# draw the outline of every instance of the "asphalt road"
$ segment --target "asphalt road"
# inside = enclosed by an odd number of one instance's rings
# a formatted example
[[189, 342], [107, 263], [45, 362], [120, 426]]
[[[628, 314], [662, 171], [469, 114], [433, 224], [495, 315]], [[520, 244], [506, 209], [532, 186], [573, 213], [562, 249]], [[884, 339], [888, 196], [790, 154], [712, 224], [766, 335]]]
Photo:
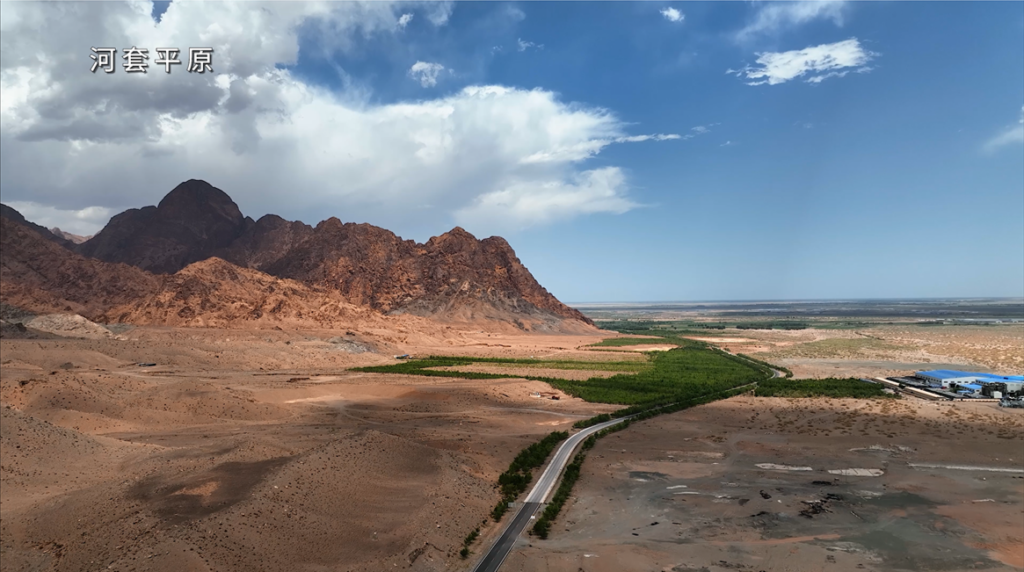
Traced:
[[532, 518], [553, 490], [560, 474], [571, 459], [574, 451], [579, 444], [591, 435], [601, 430], [624, 421], [626, 418], [619, 418], [587, 428], [571, 436], [562, 443], [531, 491], [506, 528], [475, 567], [473, 572], [496, 572], [512, 549], [520, 533], [532, 522]]

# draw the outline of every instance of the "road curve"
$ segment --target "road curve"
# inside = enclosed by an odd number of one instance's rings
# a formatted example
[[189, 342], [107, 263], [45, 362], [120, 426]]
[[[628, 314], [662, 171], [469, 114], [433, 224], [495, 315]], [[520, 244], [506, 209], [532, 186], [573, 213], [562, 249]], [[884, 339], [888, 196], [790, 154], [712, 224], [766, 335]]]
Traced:
[[550, 494], [558, 480], [559, 475], [571, 459], [574, 451], [585, 439], [597, 432], [622, 422], [627, 418], [623, 417], [598, 424], [582, 430], [566, 439], [556, 451], [552, 459], [506, 528], [473, 569], [474, 572], [496, 572], [513, 547], [518, 536], [531, 522], [533, 516]]

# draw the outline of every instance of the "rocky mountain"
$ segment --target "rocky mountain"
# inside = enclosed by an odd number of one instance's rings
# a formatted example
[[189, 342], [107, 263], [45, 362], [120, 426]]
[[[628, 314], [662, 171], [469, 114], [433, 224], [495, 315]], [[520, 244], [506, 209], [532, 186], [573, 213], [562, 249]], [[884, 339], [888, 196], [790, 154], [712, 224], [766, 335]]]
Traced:
[[310, 327], [339, 327], [372, 321], [372, 311], [347, 303], [339, 293], [310, 287], [294, 281], [276, 278], [252, 269], [242, 268], [215, 257], [192, 264], [172, 275], [163, 276], [159, 285], [154, 291], [129, 303], [120, 305], [109, 312], [116, 321], [142, 325], [196, 326], [211, 327], [286, 323]]
[[480, 319], [508, 321], [526, 328], [544, 328], [565, 319], [589, 322], [581, 313], [562, 304], [536, 281], [504, 239], [496, 237], [480, 240], [458, 227], [423, 244], [402, 239], [390, 231], [368, 224], [343, 223], [333, 216], [312, 228], [300, 222], [290, 222], [275, 216], [262, 218], [220, 255], [233, 263], [319, 287], [338, 291], [351, 302], [391, 314], [407, 313], [468, 321]]
[[[146, 272], [142, 284], [157, 280], [161, 286], [146, 286], [147, 298], [139, 296], [123, 301], [131, 306], [131, 319], [154, 323], [194, 323], [213, 307], [209, 303], [170, 304], [175, 296], [201, 294], [196, 284], [249, 284], [229, 294], [233, 302], [223, 302], [239, 317], [245, 312], [264, 313], [275, 307], [271, 300], [288, 302], [303, 287], [302, 296], [323, 297], [331, 303], [345, 303], [392, 315], [407, 314], [463, 322], [483, 320], [505, 322], [527, 330], [561, 330], [567, 321], [582, 326], [592, 323], [579, 312], [561, 303], [537, 282], [504, 239], [495, 237], [479, 240], [459, 227], [421, 244], [401, 238], [387, 230], [368, 224], [343, 223], [333, 216], [314, 227], [270, 214], [255, 221], [243, 215], [227, 194], [203, 181], [191, 180], [176, 187], [157, 206], [132, 209], [115, 216], [97, 235], [80, 245], [63, 244], [93, 261], [85, 265], [78, 256], [73, 261], [86, 267], [99, 261], [128, 264]], [[333, 309], [315, 317], [304, 310], [286, 311], [315, 321], [331, 319]], [[286, 283], [292, 295], [279, 294]], [[184, 314], [173, 317], [169, 312], [172, 307]], [[193, 265], [209, 259], [210, 265]], [[273, 279], [287, 281], [271, 286]]]
[[[506, 241], [498, 236], [480, 240], [459, 227], [421, 244], [402, 239], [389, 231], [367, 224], [343, 223], [332, 217], [310, 230], [281, 227], [288, 238], [303, 237], [283, 255], [268, 258], [253, 266], [273, 275], [337, 290], [354, 303], [368, 306], [386, 313], [410, 313], [423, 316], [440, 316], [464, 320], [485, 319], [541, 323], [550, 318], [588, 321], [582, 314], [564, 305], [542, 287], [522, 264]], [[252, 260], [235, 260], [240, 265], [253, 264]]]
[[58, 227], [54, 227], [48, 230], [57, 237], [63, 238], [75, 244], [81, 244], [93, 237], [91, 236], [86, 236], [78, 235], [68, 232], [62, 230]]
[[37, 312], [71, 312], [95, 319], [105, 315], [112, 308], [150, 294], [158, 287], [159, 279], [149, 273], [125, 264], [104, 262], [78, 255], [15, 217], [2, 216], [0, 220], [0, 295], [6, 304]]
[[171, 275], [156, 275], [122, 263], [110, 263], [82, 256], [46, 239], [37, 231], [11, 218], [1, 217], [0, 225], [0, 295], [6, 308], [14, 307], [33, 313], [74, 313], [98, 322], [185, 326], [229, 327], [286, 324], [304, 327], [348, 327], [354, 324], [373, 323], [376, 312], [349, 304], [338, 292], [312, 288], [298, 282], [276, 278], [252, 269], [242, 268], [217, 258], [197, 262]]
[[43, 238], [57, 243], [69, 248], [74, 245], [65, 237], [56, 234], [44, 227], [26, 220], [24, 216], [19, 212], [11, 207], [0, 203], [0, 217], [17, 222], [33, 230]]
[[230, 246], [254, 221], [242, 216], [238, 207], [227, 194], [204, 181], [190, 180], [179, 185], [162, 199], [158, 205], [128, 210], [114, 216], [100, 232], [76, 248], [80, 254], [108, 262], [123, 262], [154, 273], [171, 274], [194, 262], [209, 258], [215, 251]]

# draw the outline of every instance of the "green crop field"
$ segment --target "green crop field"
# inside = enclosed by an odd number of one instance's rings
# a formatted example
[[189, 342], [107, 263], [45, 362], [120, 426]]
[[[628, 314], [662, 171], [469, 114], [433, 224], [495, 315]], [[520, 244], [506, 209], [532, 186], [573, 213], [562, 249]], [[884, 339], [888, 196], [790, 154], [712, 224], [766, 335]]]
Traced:
[[609, 338], [593, 344], [587, 347], [620, 347], [642, 345], [655, 345], [669, 343], [675, 344], [676, 342], [663, 337], [656, 338]]
[[777, 378], [763, 381], [758, 384], [755, 395], [762, 397], [790, 397], [801, 398], [808, 397], [892, 398], [897, 396], [883, 392], [883, 386], [879, 384], [864, 382], [854, 378], [803, 379], [799, 380]]
[[476, 363], [521, 365], [562, 369], [573, 369], [615, 371], [615, 366], [627, 371], [608, 378], [594, 377], [580, 381], [541, 376], [521, 375], [515, 377], [543, 381], [562, 391], [590, 402], [631, 405], [709, 394], [765, 379], [765, 373], [756, 365], [701, 343], [679, 339], [682, 347], [663, 352], [651, 353], [649, 363], [625, 362], [575, 362], [515, 359], [436, 356], [405, 361], [392, 365], [355, 368], [356, 371], [474, 379], [499, 379], [511, 377], [511, 372], [507, 374], [442, 370], [435, 368], [464, 366]]

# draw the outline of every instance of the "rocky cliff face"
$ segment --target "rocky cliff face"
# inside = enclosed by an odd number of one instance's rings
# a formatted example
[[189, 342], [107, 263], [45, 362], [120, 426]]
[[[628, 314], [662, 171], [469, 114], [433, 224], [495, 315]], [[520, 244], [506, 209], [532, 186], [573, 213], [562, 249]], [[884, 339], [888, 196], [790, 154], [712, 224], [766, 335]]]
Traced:
[[[313, 227], [269, 214], [255, 222], [244, 216], [228, 195], [205, 182], [193, 180], [180, 184], [155, 207], [132, 209], [115, 216], [101, 232], [81, 245], [65, 244], [82, 255], [111, 263], [124, 263], [146, 271], [147, 280], [154, 280], [153, 274], [173, 274], [196, 262], [218, 257], [237, 266], [305, 286], [311, 292], [333, 293], [341, 300], [388, 314], [408, 314], [460, 321], [497, 320], [536, 330], [558, 329], [562, 321], [592, 323], [579, 312], [562, 304], [536, 281], [504, 239], [495, 237], [479, 240], [459, 227], [421, 244], [401, 238], [387, 230], [368, 224], [343, 223], [333, 216]], [[213, 267], [202, 267], [208, 276], [212, 268], [227, 281], [244, 278], [251, 284], [258, 282], [250, 273], [231, 277], [222, 260]], [[155, 324], [166, 311], [148, 306], [146, 320]], [[175, 291], [191, 288], [191, 282], [176, 275]], [[259, 313], [265, 305], [249, 305]], [[239, 300], [245, 296], [236, 291], [231, 295]], [[143, 306], [135, 305], [133, 312], [142, 312]]]
[[169, 274], [178, 271], [191, 263], [208, 258], [218, 250], [230, 246], [254, 221], [243, 216], [235, 203], [227, 194], [203, 181], [189, 180], [177, 186], [158, 205], [128, 210], [117, 215], [95, 236], [75, 248], [80, 254], [108, 262], [121, 262], [155, 273]]
[[148, 295], [158, 287], [159, 279], [144, 271], [124, 264], [103, 262], [76, 254], [14, 218], [0, 217], [0, 290], [4, 303], [38, 312], [71, 312], [94, 318], [102, 316], [111, 308]]
[[497, 237], [480, 240], [458, 227], [423, 244], [402, 239], [390, 231], [368, 224], [344, 223], [333, 217], [312, 228], [300, 223], [289, 223], [279, 219], [266, 226], [266, 232], [253, 232], [242, 237], [224, 257], [235, 263], [263, 271], [275, 276], [338, 291], [354, 304], [368, 306], [384, 313], [405, 313], [470, 321], [478, 319], [509, 321], [525, 327], [542, 327], [546, 323], [566, 319], [591, 322], [579, 312], [562, 304], [536, 281], [504, 239]]

